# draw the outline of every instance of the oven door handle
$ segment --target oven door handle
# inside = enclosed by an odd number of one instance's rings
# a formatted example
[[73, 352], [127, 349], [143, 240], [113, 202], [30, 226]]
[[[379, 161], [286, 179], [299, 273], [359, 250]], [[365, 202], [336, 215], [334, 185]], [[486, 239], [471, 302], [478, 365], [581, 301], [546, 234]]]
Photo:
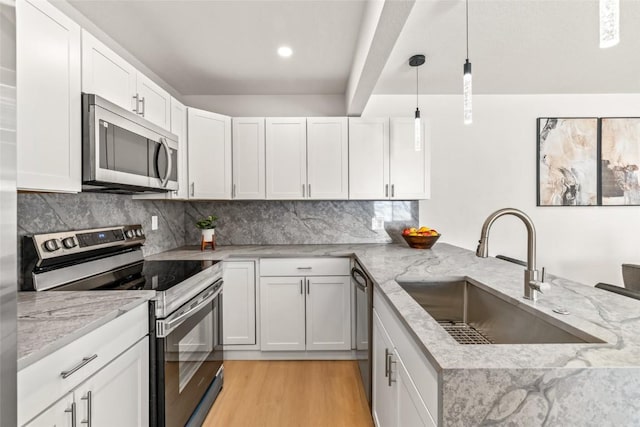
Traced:
[[[209, 295], [204, 297], [198, 304], [185, 312], [172, 319], [158, 320], [156, 325], [157, 337], [162, 338], [168, 336], [171, 332], [195, 313], [219, 296], [222, 291], [222, 287], [218, 286], [216, 290]], [[215, 284], [222, 283], [222, 280], [218, 280]]]

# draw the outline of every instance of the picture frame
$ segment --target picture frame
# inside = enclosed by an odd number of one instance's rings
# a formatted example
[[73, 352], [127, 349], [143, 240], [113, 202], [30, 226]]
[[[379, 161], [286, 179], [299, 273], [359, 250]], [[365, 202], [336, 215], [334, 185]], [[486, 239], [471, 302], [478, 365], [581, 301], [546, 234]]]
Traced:
[[601, 199], [600, 195], [599, 122], [598, 117], [539, 117], [537, 121], [536, 133], [537, 137], [537, 166], [536, 170], [537, 186], [537, 206], [597, 206]]
[[640, 117], [606, 117], [599, 120], [600, 161], [599, 184], [600, 192], [599, 205], [606, 206], [640, 206]]

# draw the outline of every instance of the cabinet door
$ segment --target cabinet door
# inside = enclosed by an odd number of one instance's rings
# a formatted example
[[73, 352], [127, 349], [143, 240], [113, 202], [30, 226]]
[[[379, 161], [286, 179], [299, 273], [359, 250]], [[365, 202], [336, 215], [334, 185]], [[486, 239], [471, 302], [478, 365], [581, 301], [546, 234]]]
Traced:
[[397, 426], [426, 427], [435, 427], [436, 425], [418, 392], [402, 361], [399, 356], [395, 353], [394, 361], [391, 365], [391, 371], [392, 379], [397, 381], [398, 405], [398, 419]]
[[126, 61], [85, 30], [82, 30], [82, 92], [96, 94], [130, 111], [138, 111], [135, 98], [136, 92], [136, 82], [137, 70]]
[[373, 320], [373, 348], [372, 346], [373, 390], [372, 403], [374, 420], [377, 427], [391, 427], [398, 426], [398, 403], [397, 382], [394, 382], [394, 377], [389, 378], [390, 372], [390, 360], [394, 351], [393, 344], [389, 337], [376, 313], [374, 311]]
[[429, 170], [428, 166], [429, 144], [425, 137], [424, 121], [421, 121], [422, 125], [421, 129], [423, 146], [421, 151], [415, 151], [415, 124], [414, 119], [406, 118], [395, 118], [390, 121], [390, 178], [391, 190], [390, 195], [392, 199], [402, 200], [421, 199], [428, 199], [430, 191], [429, 186]]
[[306, 350], [351, 350], [351, 307], [350, 276], [322, 276], [306, 278]]
[[155, 124], [167, 130], [171, 128], [171, 95], [150, 79], [141, 73], [137, 73], [137, 90], [139, 106], [138, 113], [146, 119]]
[[19, 189], [67, 192], [81, 192], [81, 99], [80, 26], [73, 21], [48, 2], [23, 0], [16, 3], [17, 97], [19, 103], [17, 118], [17, 185]]
[[233, 118], [233, 199], [265, 199], [265, 118], [260, 118]]
[[223, 306], [223, 329], [224, 333], [223, 344], [227, 345], [250, 344], [256, 344], [256, 315], [255, 292], [255, 262], [233, 262], [225, 261], [223, 268], [224, 291]]
[[[58, 401], [29, 422], [23, 425], [25, 427], [68, 427], [73, 425], [77, 425], [77, 407], [74, 401], [73, 393], [68, 393], [66, 396]], [[76, 420], [72, 419], [76, 415]]]
[[190, 185], [189, 194], [190, 199], [231, 199], [231, 121], [230, 117], [188, 107], [188, 115], [189, 181]]
[[385, 118], [349, 118], [349, 199], [380, 200], [389, 198], [389, 120]]
[[348, 123], [346, 117], [334, 117], [330, 118], [307, 118], [307, 172], [308, 182], [307, 195], [309, 199], [325, 200], [336, 199], [348, 200], [348, 167]]
[[306, 118], [266, 118], [266, 199], [303, 199], [307, 197], [306, 180], [307, 175], [306, 162]]
[[149, 426], [149, 338], [146, 337], [119, 356], [77, 388], [75, 394], [79, 425], [83, 423], [96, 427], [131, 426]]
[[264, 277], [260, 278], [261, 345], [261, 351], [278, 351], [305, 350], [305, 309], [304, 278], [298, 277]]
[[188, 155], [187, 132], [187, 112], [185, 106], [171, 96], [171, 133], [177, 135], [179, 139], [178, 164], [178, 182], [179, 186], [177, 191], [173, 193], [173, 198], [184, 199], [188, 199]]

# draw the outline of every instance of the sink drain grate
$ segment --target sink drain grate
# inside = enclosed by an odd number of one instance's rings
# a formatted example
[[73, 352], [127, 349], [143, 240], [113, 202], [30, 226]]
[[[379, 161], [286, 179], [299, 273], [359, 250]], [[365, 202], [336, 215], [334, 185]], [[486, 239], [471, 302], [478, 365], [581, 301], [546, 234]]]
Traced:
[[464, 322], [444, 321], [437, 322], [460, 344], [493, 344], [490, 340], [478, 331]]

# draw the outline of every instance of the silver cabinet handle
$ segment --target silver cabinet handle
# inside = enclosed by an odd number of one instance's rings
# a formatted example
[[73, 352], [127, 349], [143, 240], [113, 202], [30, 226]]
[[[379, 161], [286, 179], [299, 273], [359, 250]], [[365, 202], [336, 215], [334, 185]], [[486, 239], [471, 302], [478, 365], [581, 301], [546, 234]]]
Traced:
[[391, 196], [392, 198], [395, 197], [395, 186], [393, 183], [391, 186]]
[[311, 186], [312, 185], [308, 184], [308, 197], [311, 198]]
[[142, 106], [142, 108], [139, 114], [143, 117], [145, 117], [145, 109], [146, 111], [145, 98], [143, 97], [139, 99]]
[[71, 408], [69, 409], [65, 409], [64, 413], [71, 413], [71, 427], [76, 427], [76, 403], [74, 402], [71, 403]]
[[309, 296], [310, 292], [310, 282], [307, 278], [306, 283], [307, 289], [307, 293]]
[[385, 349], [385, 377], [388, 377], [389, 375], [389, 351], [386, 347]]
[[139, 102], [139, 98], [138, 94], [136, 94], [132, 97], [135, 103], [135, 107], [131, 109], [131, 110], [137, 114], [139, 114], [138, 108]]
[[236, 184], [233, 184], [232, 191], [232, 198], [236, 198], [237, 193], [236, 192]]
[[389, 364], [388, 362], [389, 367], [388, 382], [388, 386], [390, 387], [393, 385], [391, 384], [397, 381], [393, 379], [392, 378], [392, 374], [393, 372], [391, 364], [396, 364], [396, 361], [393, 360], [393, 354], [394, 353], [390, 352], [388, 354]]
[[89, 363], [97, 358], [98, 356], [99, 355], [95, 354], [89, 357], [84, 357], [81, 362], [76, 365], [76, 366], [69, 370], [63, 371], [61, 373], [62, 378], [65, 379], [67, 378]]
[[302, 197], [305, 198], [305, 186], [306, 188], [305, 184], [302, 184]]
[[385, 197], [389, 197], [389, 184], [385, 184]]
[[192, 197], [195, 196], [195, 182], [192, 182], [191, 185], [191, 195]]
[[300, 294], [303, 294], [303, 279], [300, 279]]
[[297, 267], [298, 270], [310, 270], [313, 268], [311, 267]]
[[173, 169], [173, 165], [172, 161], [171, 150], [165, 138], [161, 137], [159, 142], [164, 148], [166, 152], [167, 158], [167, 164], [165, 170], [165, 177], [161, 179], [161, 183], [162, 187], [166, 187]]
[[80, 399], [88, 401], [87, 402], [87, 419], [82, 421], [81, 420], [81, 424], [87, 424], [87, 427], [91, 427], [92, 425], [92, 392], [88, 391], [86, 395]]

